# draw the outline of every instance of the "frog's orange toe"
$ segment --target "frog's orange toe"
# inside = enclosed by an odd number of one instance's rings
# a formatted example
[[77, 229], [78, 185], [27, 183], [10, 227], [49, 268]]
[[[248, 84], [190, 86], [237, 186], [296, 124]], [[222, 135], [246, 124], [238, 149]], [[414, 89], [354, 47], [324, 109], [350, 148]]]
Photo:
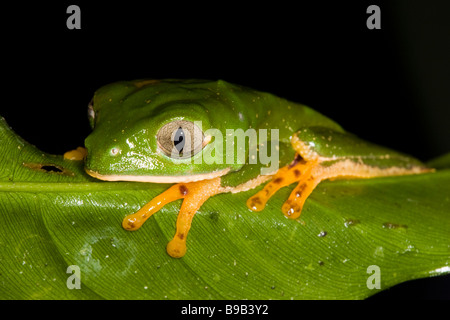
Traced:
[[250, 210], [258, 212], [258, 211], [262, 211], [265, 207], [268, 198], [260, 198], [260, 193], [258, 193], [248, 199], [246, 203], [247, 206]]
[[282, 211], [287, 218], [294, 219], [299, 217], [304, 203], [306, 199], [318, 183], [315, 179], [311, 178], [311, 172], [314, 167], [317, 166], [317, 161], [311, 161], [307, 162], [297, 155], [296, 159], [289, 165], [282, 168], [273, 176], [272, 180], [267, 183], [263, 189], [247, 200], [247, 207], [253, 211], [259, 211], [263, 210], [268, 200], [281, 188], [292, 184], [292, 183], [300, 181], [297, 187], [294, 189], [289, 198], [282, 207]]
[[169, 255], [174, 258], [179, 258], [183, 257], [186, 253], [187, 250], [185, 238], [184, 239], [180, 239], [176, 237], [170, 241], [167, 245], [166, 250]]
[[184, 256], [186, 252], [186, 238], [190, 229], [193, 217], [207, 199], [216, 194], [223, 192], [223, 188], [220, 187], [220, 178], [214, 178], [214, 179], [198, 181], [199, 182], [183, 183], [174, 185], [153, 199], [134, 214], [128, 215], [122, 222], [122, 226], [125, 230], [134, 231], [140, 228], [148, 218], [158, 211], [166, 204], [179, 199], [183, 199], [182, 205], [179, 212], [176, 225], [177, 229], [175, 236], [167, 245], [167, 252], [171, 257], [180, 258]]
[[134, 218], [129, 218], [129, 216], [127, 216], [122, 222], [122, 226], [125, 230], [132, 231], [136, 230], [137, 229], [135, 225], [136, 219]]
[[135, 215], [134, 214], [127, 216], [122, 222], [122, 226], [125, 230], [129, 231], [133, 231], [138, 230], [142, 225], [143, 223], [144, 222], [135, 217]]
[[288, 199], [283, 205], [281, 210], [286, 217], [292, 219], [297, 219], [300, 215], [303, 207], [297, 204], [292, 204]]

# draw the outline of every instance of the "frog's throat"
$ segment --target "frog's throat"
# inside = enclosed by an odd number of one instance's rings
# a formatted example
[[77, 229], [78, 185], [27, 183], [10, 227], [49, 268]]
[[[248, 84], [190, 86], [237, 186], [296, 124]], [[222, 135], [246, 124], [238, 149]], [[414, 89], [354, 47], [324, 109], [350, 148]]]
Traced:
[[221, 170], [208, 173], [182, 176], [156, 176], [144, 175], [140, 176], [128, 175], [103, 175], [95, 171], [85, 168], [85, 171], [91, 176], [100, 180], [111, 181], [129, 181], [138, 182], [161, 183], [184, 183], [193, 182], [212, 179], [223, 176], [229, 172], [231, 168], [228, 168]]

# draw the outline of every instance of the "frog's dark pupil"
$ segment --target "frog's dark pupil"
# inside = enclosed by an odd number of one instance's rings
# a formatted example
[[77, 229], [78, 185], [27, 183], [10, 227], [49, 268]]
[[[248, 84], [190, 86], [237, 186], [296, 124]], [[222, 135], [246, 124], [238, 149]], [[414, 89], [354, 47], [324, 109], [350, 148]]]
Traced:
[[185, 142], [184, 136], [184, 132], [182, 128], [180, 127], [179, 127], [176, 132], [174, 138], [174, 145], [177, 150], [178, 150], [179, 154], [181, 154], [183, 150]]

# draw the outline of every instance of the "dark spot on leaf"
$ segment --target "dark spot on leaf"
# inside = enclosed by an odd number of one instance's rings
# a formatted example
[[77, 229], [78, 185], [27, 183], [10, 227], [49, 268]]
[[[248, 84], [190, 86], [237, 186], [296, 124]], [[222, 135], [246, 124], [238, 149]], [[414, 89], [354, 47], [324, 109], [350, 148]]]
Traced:
[[326, 231], [322, 231], [317, 235], [320, 237], [324, 237], [328, 234], [327, 233]]
[[409, 226], [406, 225], [396, 224], [388, 222], [383, 224], [383, 228], [390, 229], [397, 229], [402, 228], [400, 229], [405, 229]]
[[355, 219], [347, 219], [345, 222], [345, 226], [348, 227], [354, 226], [360, 223], [360, 221]]
[[401, 204], [397, 202], [395, 202], [394, 205], [398, 208], [402, 208], [402, 204]]
[[40, 168], [48, 172], [52, 171], [53, 172], [63, 172], [63, 170], [55, 166], [49, 165], [45, 165]]
[[320, 261], [318, 262], [319, 266], [323, 266], [324, 264], [324, 262], [322, 261]]
[[212, 212], [211, 211], [209, 216], [212, 221], [218, 221], [219, 217], [219, 212], [215, 211]]
[[49, 164], [43, 163], [45, 164], [39, 163], [23, 163], [23, 166], [33, 170], [52, 174], [57, 174], [70, 176], [74, 176], [73, 172], [61, 166], [54, 164]]

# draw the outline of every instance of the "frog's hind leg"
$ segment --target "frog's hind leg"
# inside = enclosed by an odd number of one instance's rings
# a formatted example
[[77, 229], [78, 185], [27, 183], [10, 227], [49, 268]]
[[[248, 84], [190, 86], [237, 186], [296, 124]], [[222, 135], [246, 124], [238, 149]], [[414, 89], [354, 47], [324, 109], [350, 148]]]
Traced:
[[[348, 156], [340, 156], [320, 154], [310, 147], [321, 138], [326, 140], [326, 136], [318, 135], [312, 136], [312, 143], [306, 143], [299, 138], [297, 132], [291, 139], [292, 148], [296, 151], [296, 159], [289, 165], [278, 170], [271, 180], [267, 183], [263, 189], [247, 201], [247, 206], [254, 211], [262, 211], [270, 197], [278, 190], [295, 182], [299, 182], [282, 207], [282, 211], [288, 218], [295, 219], [299, 217], [306, 199], [320, 182], [327, 179], [346, 178], [372, 178], [386, 176], [414, 174], [424, 173], [433, 171], [415, 160], [393, 152], [378, 148], [378, 154], [372, 154], [374, 147], [358, 154], [352, 154]], [[361, 146], [363, 142], [352, 136], [346, 136], [335, 132], [333, 137], [341, 139], [343, 145], [355, 145], [356, 141]], [[374, 165], [374, 160], [383, 165]]]
[[297, 154], [295, 159], [291, 164], [280, 169], [277, 172], [269, 182], [265, 185], [263, 189], [247, 200], [247, 206], [254, 211], [259, 211], [263, 210], [267, 202], [273, 194], [281, 188], [292, 184], [292, 183], [300, 181], [296, 188], [292, 191], [288, 199], [282, 207], [282, 211], [285, 215], [287, 217], [294, 219], [299, 217], [304, 203], [321, 179], [315, 178], [312, 174], [314, 168], [318, 165], [316, 161], [305, 161], [301, 156]]
[[170, 256], [177, 258], [183, 257], [186, 252], [186, 239], [191, 226], [192, 220], [195, 214], [205, 201], [210, 197], [216, 194], [223, 192], [223, 190], [220, 186], [220, 178], [205, 180], [196, 182], [175, 184], [167, 190], [153, 199], [137, 212], [126, 217], [123, 221], [122, 225], [124, 229], [131, 231], [139, 229], [146, 220], [152, 215], [158, 211], [166, 204], [179, 199], [184, 199], [178, 215], [176, 226], [176, 233], [172, 240], [167, 244], [167, 251]]

